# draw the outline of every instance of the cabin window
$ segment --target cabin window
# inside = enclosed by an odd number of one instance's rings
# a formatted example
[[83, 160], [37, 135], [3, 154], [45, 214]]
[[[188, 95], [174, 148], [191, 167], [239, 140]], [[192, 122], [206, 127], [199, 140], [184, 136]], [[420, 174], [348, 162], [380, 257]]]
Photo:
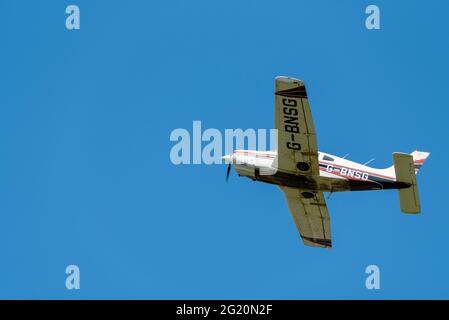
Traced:
[[326, 155], [324, 155], [323, 160], [328, 161], [334, 161], [334, 158], [330, 157]]

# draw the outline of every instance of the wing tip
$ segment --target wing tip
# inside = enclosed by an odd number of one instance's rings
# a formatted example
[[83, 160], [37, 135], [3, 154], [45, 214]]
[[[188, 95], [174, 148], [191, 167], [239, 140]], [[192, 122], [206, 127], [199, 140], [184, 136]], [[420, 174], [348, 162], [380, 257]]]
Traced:
[[324, 239], [301, 236], [305, 244], [305, 245], [317, 247], [328, 248], [332, 248], [332, 243], [331, 239]]
[[276, 79], [275, 80], [280, 82], [291, 83], [299, 83], [303, 84], [304, 82], [301, 80], [293, 77], [287, 76], [278, 76], [274, 78]]
[[285, 77], [276, 77], [275, 86], [275, 95], [296, 98], [303, 98], [307, 99], [307, 93], [304, 82], [293, 78]]

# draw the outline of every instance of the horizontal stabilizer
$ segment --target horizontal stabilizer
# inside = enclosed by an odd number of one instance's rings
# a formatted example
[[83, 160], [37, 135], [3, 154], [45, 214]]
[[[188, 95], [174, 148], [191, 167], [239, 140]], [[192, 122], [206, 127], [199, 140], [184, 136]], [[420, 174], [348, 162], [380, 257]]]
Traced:
[[393, 153], [394, 168], [396, 175], [396, 181], [404, 183], [410, 185], [409, 187], [398, 189], [401, 211], [405, 213], [421, 213], [420, 204], [417, 184], [415, 172], [415, 166], [413, 156], [409, 154], [401, 153]]

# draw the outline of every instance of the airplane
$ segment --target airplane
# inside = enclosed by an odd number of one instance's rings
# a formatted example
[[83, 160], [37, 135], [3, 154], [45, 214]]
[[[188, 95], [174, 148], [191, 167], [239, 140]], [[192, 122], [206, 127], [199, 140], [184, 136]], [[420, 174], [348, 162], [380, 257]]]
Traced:
[[275, 78], [275, 129], [277, 129], [277, 151], [236, 150], [221, 158], [227, 163], [226, 182], [229, 178], [231, 164], [239, 175], [253, 180], [276, 185], [284, 192], [289, 209], [304, 244], [313, 247], [332, 248], [330, 218], [323, 192], [333, 192], [398, 189], [401, 212], [415, 214], [421, 212], [416, 175], [430, 153], [415, 150], [410, 154], [393, 152], [393, 165], [383, 169], [374, 168], [323, 152], [318, 152], [316, 135], [304, 81], [289, 77], [280, 76]]

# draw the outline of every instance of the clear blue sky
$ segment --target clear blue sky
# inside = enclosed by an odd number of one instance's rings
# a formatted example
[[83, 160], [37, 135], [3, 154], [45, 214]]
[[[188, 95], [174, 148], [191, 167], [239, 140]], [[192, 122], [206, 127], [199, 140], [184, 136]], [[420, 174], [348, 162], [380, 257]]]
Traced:
[[[448, 1], [182, 1], [5, 1], [0, 1], [0, 298], [358, 298], [449, 298], [449, 281], [447, 185], [449, 44], [447, 19]], [[273, 124], [273, 84], [276, 75], [290, 75], [306, 81], [318, 136], [319, 150], [342, 156], [348, 152], [352, 161], [364, 162], [374, 157], [373, 167], [389, 167], [393, 151], [410, 152], [417, 148], [432, 154], [418, 175], [423, 214], [414, 217], [400, 213], [396, 191], [333, 194], [329, 201], [334, 247], [327, 251], [303, 246], [281, 192], [275, 187], [236, 177], [235, 172], [225, 184], [225, 165], [173, 166], [170, 161], [170, 132], [176, 128], [191, 128], [193, 120], [201, 120], [204, 128], [271, 128]], [[73, 2], [81, 8], [81, 31], [65, 30], [65, 7]], [[373, 2], [381, 8], [381, 31], [365, 30], [365, 7]], [[365, 266], [375, 264], [381, 268], [381, 291], [365, 290]], [[65, 289], [65, 266], [75, 264], [81, 268], [81, 291]]]

